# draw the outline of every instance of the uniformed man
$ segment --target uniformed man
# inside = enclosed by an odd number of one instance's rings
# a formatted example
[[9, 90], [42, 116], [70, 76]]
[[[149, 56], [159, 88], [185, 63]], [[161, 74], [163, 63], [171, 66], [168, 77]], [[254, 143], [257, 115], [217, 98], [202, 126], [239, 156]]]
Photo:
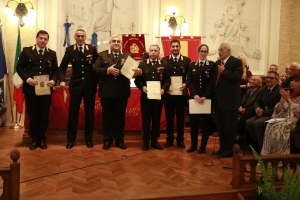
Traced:
[[[109, 43], [110, 47], [108, 50], [103, 51], [99, 53], [99, 56], [95, 64], [95, 68], [96, 72], [99, 77], [99, 96], [101, 97], [102, 115], [103, 131], [104, 135], [103, 142], [103, 149], [109, 149], [114, 141], [117, 147], [121, 149], [126, 149], [126, 145], [124, 143], [124, 138], [125, 116], [126, 108], [128, 100], [130, 96], [130, 80], [120, 73], [122, 67], [122, 63], [131, 55], [125, 52], [121, 49], [122, 42], [120, 36], [114, 34], [110, 39]], [[134, 76], [140, 75], [141, 70], [136, 68]]]
[[[147, 98], [148, 87], [147, 82], [154, 81], [160, 81], [160, 85], [161, 89], [160, 91], [160, 95], [164, 95], [168, 91], [170, 84], [170, 78], [168, 72], [169, 70], [166, 69], [168, 64], [166, 62], [158, 60], [160, 49], [158, 45], [154, 44], [149, 46], [149, 59], [143, 61], [139, 64], [139, 68], [142, 70], [142, 75], [135, 78], [135, 83], [137, 87], [141, 90], [141, 108], [142, 118], [143, 140], [143, 150], [149, 150], [149, 143], [151, 139], [151, 147], [162, 151], [163, 147], [158, 143], [158, 139], [160, 136], [160, 122], [162, 107], [162, 100], [152, 99]], [[150, 126], [152, 122], [152, 128]]]
[[185, 148], [184, 139], [184, 120], [185, 112], [188, 96], [186, 82], [186, 76], [188, 69], [189, 64], [191, 61], [189, 58], [180, 54], [180, 50], [181, 48], [179, 40], [174, 39], [170, 43], [170, 47], [172, 54], [163, 58], [162, 57], [162, 61], [166, 61], [169, 66], [168, 70], [169, 70], [170, 77], [181, 77], [182, 81], [182, 84], [180, 88], [177, 88], [183, 93], [180, 95], [173, 95], [175, 91], [168, 90], [167, 94], [164, 95], [164, 104], [167, 128], [166, 129], [167, 134], [166, 143], [164, 146], [166, 148], [173, 146], [174, 138], [174, 118], [176, 114], [177, 130], [177, 138], [176, 136], [177, 145], [181, 148]]
[[[187, 82], [186, 83], [189, 89], [190, 93], [190, 99], [194, 99], [197, 103], [201, 103], [201, 98], [204, 94], [208, 85], [209, 85], [214, 65], [214, 62], [207, 60], [207, 56], [209, 52], [209, 47], [205, 44], [201, 44], [198, 48], [198, 57], [199, 59], [195, 62], [191, 62], [189, 66]], [[211, 114], [190, 114], [191, 140], [191, 147], [186, 152], [192, 152], [197, 150], [198, 138], [198, 132], [199, 120], [201, 117], [202, 138], [200, 147], [197, 154], [202, 154], [206, 152], [206, 147], [209, 136], [211, 132], [212, 116]]]
[[73, 146], [77, 133], [77, 128], [80, 105], [82, 98], [84, 99], [85, 119], [85, 137], [86, 145], [89, 149], [93, 147], [92, 139], [92, 135], [94, 126], [94, 110], [95, 104], [96, 82], [96, 78], [93, 72], [93, 65], [97, 58], [98, 54], [96, 48], [92, 45], [85, 43], [86, 37], [86, 32], [82, 29], [76, 29], [74, 39], [76, 40], [76, 44], [67, 47], [63, 58], [59, 68], [59, 74], [60, 86], [64, 88], [65, 86], [65, 73], [70, 62], [72, 66], [72, 75], [70, 81], [69, 89], [70, 95], [70, 99], [68, 120], [67, 135], [67, 143], [66, 148], [70, 150]]
[[49, 75], [49, 82], [47, 83], [47, 87], [51, 87], [51, 94], [53, 85], [54, 86], [57, 79], [57, 74], [58, 66], [57, 61], [56, 52], [49, 49], [46, 46], [49, 40], [49, 35], [45, 30], [40, 30], [36, 36], [36, 44], [33, 46], [25, 47], [20, 55], [16, 69], [18, 74], [23, 81], [23, 93], [25, 94], [25, 98], [29, 119], [29, 134], [32, 140], [29, 149], [32, 150], [36, 149], [38, 146], [42, 149], [48, 149], [45, 141], [47, 128], [48, 127], [50, 106], [51, 100], [51, 95], [44, 95], [38, 96], [35, 92], [35, 85], [39, 84], [35, 79], [34, 81], [34, 76], [45, 75]]

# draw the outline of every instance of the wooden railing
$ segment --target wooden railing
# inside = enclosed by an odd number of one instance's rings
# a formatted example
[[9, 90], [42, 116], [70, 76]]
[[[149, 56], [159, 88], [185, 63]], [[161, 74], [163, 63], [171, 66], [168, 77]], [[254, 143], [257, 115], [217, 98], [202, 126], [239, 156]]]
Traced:
[[0, 195], [0, 200], [18, 200], [20, 197], [20, 163], [17, 162], [20, 156], [20, 154], [18, 150], [13, 150], [10, 155], [10, 157], [12, 160], [13, 161], [7, 169], [1, 169], [0, 172], [0, 176], [2, 177], [3, 181], [3, 192], [1, 196]]
[[[247, 188], [255, 188], [258, 182], [261, 178], [259, 166], [257, 166], [257, 160], [255, 160], [254, 156], [242, 156], [238, 154], [239, 146], [234, 149], [233, 161], [232, 166], [233, 164], [232, 181], [232, 186], [234, 189]], [[280, 166], [280, 172], [274, 178], [274, 185], [278, 186], [283, 185], [283, 173], [282, 169], [284, 169], [289, 163], [292, 172], [296, 171], [297, 165], [300, 165], [300, 154], [292, 154], [290, 155], [279, 155], [261, 156], [264, 163], [266, 169], [270, 168], [273, 166]]]

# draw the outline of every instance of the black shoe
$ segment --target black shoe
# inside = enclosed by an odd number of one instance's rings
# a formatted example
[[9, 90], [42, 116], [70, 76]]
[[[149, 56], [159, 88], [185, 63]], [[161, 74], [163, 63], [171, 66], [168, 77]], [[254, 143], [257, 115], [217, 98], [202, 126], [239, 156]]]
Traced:
[[43, 141], [39, 143], [41, 144], [38, 146], [42, 149], [47, 149], [47, 146], [45, 142]]
[[220, 155], [224, 152], [221, 150], [217, 150], [219, 151], [214, 151], [213, 150], [212, 155]]
[[163, 150], [163, 147], [161, 146], [160, 145], [157, 141], [156, 143], [151, 143], [151, 147], [152, 147], [159, 150]]
[[227, 158], [232, 157], [233, 153], [223, 153], [219, 155], [218, 158]]
[[73, 148], [73, 142], [68, 142], [66, 146], [67, 149], [69, 149]]
[[148, 143], [144, 143], [143, 148], [143, 150], [149, 150], [149, 144]]
[[86, 142], [87, 149], [88, 148], [93, 148], [93, 143], [91, 142]]
[[197, 153], [200, 154], [204, 154], [206, 151], [206, 149], [204, 148], [200, 148]]
[[107, 142], [106, 141], [103, 145], [103, 149], [109, 149], [111, 145], [111, 143]]
[[116, 147], [119, 147], [121, 149], [126, 149], [126, 147], [124, 143], [122, 142], [119, 143], [118, 144], [117, 142]]
[[184, 143], [183, 142], [179, 142], [178, 144], [177, 142], [177, 146], [181, 148], [185, 148], [186, 147]]
[[31, 150], [35, 150], [37, 147], [37, 143], [34, 142], [30, 144], [29, 149]]
[[164, 146], [164, 148], [168, 148], [174, 145], [172, 144], [174, 143], [167, 142]]
[[193, 152], [197, 150], [197, 147], [192, 145], [188, 150], [187, 148], [187, 151], [188, 153]]

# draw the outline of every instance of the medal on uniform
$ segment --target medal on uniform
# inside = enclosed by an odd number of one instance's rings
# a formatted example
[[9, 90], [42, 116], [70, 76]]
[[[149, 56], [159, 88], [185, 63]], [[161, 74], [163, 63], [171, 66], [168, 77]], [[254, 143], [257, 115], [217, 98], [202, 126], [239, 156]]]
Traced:
[[90, 55], [90, 54], [86, 56], [86, 60], [87, 60], [89, 64], [91, 64], [93, 59], [93, 55]]

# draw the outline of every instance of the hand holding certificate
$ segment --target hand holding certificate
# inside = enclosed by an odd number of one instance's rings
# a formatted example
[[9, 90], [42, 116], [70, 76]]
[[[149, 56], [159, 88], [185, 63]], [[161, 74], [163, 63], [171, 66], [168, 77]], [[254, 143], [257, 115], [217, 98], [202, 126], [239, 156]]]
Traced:
[[180, 89], [182, 86], [182, 76], [172, 76], [169, 78], [171, 78], [171, 82], [170, 89], [168, 90], [172, 91], [169, 93], [172, 95], [182, 95], [182, 91]]
[[161, 100], [161, 88], [160, 81], [147, 81], [147, 98], [150, 99], [154, 99]]
[[197, 103], [194, 99], [190, 99], [189, 102], [189, 113], [192, 114], [210, 114], [211, 112], [211, 101], [210, 99], [206, 99], [203, 104], [201, 104]]
[[129, 79], [131, 79], [133, 77], [134, 73], [133, 69], [137, 69], [139, 64], [140, 63], [136, 61], [129, 56], [128, 56], [121, 70], [121, 73], [126, 77]]
[[35, 91], [36, 95], [49, 95], [51, 94], [50, 87], [46, 85], [49, 81], [49, 75], [41, 75], [39, 76], [34, 76], [34, 80], [38, 82], [38, 84], [33, 87], [35, 87]]

